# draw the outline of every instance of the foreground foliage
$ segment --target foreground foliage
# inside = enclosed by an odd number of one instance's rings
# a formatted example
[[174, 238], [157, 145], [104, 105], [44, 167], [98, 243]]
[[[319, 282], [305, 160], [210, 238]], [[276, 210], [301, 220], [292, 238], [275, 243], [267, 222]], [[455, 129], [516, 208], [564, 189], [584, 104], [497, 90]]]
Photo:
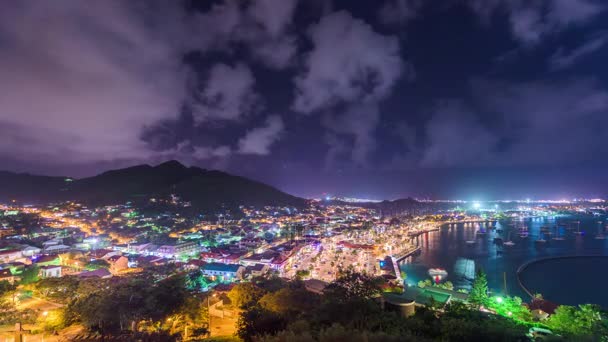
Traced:
[[348, 270], [327, 288], [322, 296], [306, 291], [301, 282], [286, 283], [282, 288], [269, 290], [260, 284], [251, 284], [248, 288], [254, 295], [243, 295], [242, 298], [252, 298], [250, 302], [241, 303], [242, 312], [239, 320], [238, 333], [245, 341], [433, 341], [437, 340], [452, 341], [524, 341], [527, 327], [509, 319], [500, 316], [485, 314], [464, 304], [454, 303], [448, 306], [443, 314], [439, 315], [435, 310], [420, 308], [412, 318], [403, 318], [396, 313], [386, 311], [381, 308], [379, 297], [381, 282], [377, 279]]

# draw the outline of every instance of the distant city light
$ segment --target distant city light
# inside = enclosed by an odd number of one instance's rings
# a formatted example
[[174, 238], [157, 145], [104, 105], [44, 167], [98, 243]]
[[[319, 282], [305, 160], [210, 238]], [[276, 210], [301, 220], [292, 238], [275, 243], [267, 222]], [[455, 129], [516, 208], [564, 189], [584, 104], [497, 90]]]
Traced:
[[473, 208], [476, 209], [480, 209], [481, 207], [481, 203], [479, 202], [474, 202], [473, 204]]

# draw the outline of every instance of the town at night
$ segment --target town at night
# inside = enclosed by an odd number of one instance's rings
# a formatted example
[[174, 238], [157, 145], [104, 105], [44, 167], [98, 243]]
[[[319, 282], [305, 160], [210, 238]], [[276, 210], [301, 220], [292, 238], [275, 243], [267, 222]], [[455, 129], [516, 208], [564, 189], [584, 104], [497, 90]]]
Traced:
[[608, 341], [608, 176], [608, 68], [608, 2], [601, 0], [375, 0], [217, 0], [0, 1], [0, 342], [111, 341], [326, 342], [337, 341]]

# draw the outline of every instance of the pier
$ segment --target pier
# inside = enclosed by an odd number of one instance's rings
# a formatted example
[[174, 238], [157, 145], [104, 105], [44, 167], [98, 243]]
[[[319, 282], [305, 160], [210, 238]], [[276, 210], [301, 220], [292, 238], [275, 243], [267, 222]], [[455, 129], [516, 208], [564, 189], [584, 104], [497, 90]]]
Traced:
[[396, 262], [398, 262], [414, 254], [419, 252], [422, 249], [418, 246], [416, 246], [398, 253], [391, 256], [395, 261]]

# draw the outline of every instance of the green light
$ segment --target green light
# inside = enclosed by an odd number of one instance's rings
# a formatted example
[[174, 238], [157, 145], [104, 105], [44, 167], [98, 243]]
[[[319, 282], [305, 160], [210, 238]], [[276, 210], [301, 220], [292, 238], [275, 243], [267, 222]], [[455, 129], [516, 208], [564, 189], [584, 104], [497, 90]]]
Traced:
[[496, 302], [499, 303], [499, 304], [503, 302], [503, 298], [501, 297], [495, 297]]

